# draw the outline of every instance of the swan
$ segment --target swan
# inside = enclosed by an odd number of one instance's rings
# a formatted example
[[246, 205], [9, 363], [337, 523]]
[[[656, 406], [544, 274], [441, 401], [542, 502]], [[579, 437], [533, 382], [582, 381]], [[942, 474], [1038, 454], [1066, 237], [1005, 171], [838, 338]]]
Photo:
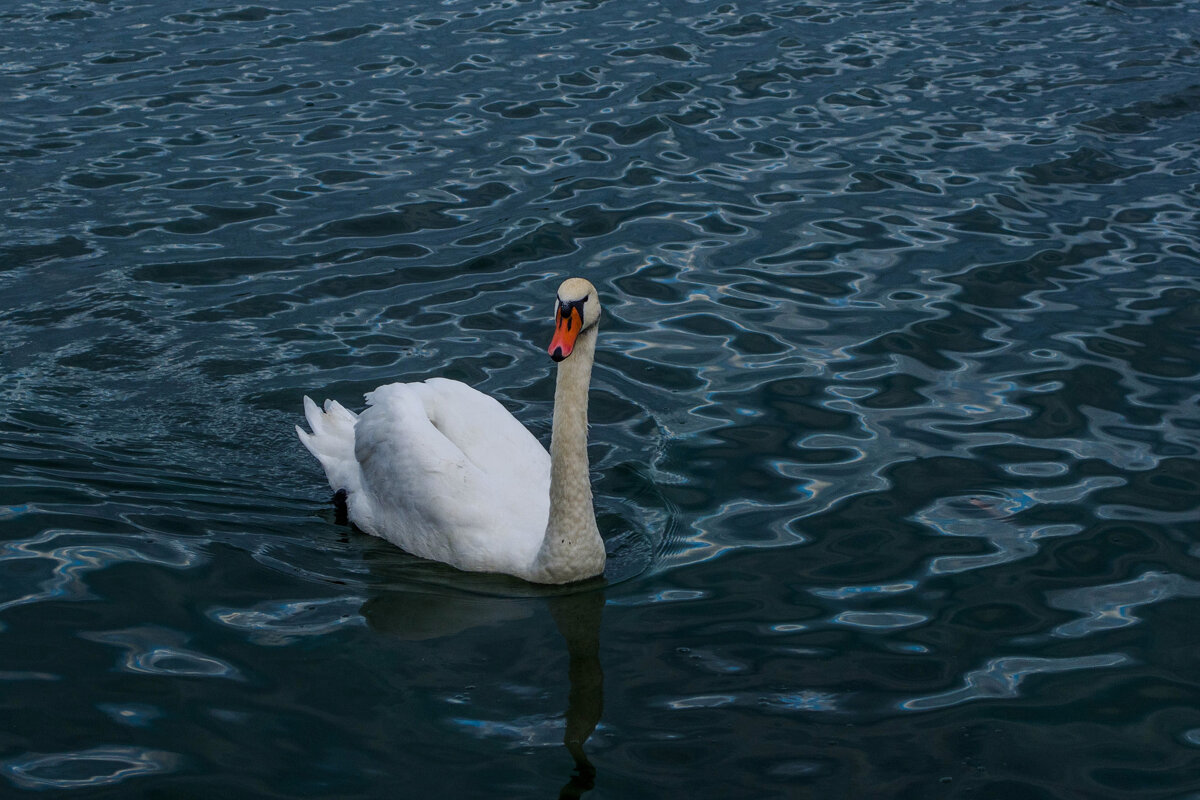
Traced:
[[296, 425], [300, 440], [323, 466], [332, 489], [344, 498], [348, 520], [364, 532], [380, 537], [413, 554], [467, 571], [505, 573], [534, 583], [564, 584], [600, 575], [607, 558], [594, 513], [587, 452], [587, 400], [601, 309], [596, 288], [584, 278], [569, 278], [559, 286], [555, 303], [555, 330], [548, 351], [557, 368], [550, 452], [495, 399], [458, 381], [442, 378], [384, 385], [366, 395], [367, 408], [358, 415], [327, 399], [322, 408], [304, 396], [304, 411], [311, 433]]

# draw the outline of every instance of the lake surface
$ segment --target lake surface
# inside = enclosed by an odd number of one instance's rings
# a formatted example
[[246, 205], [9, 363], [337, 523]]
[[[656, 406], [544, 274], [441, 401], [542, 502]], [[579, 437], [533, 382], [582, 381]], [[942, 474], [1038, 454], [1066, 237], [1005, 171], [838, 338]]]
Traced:
[[[1057, 798], [1200, 798], [1200, 791], [1200, 335], [1200, 6], [1187, 0], [746, 2], [593, 0], [297, 3], [277, 6], [18, 0], [0, 9], [0, 795], [90, 797]], [[576, 273], [598, 285], [605, 307], [591, 401], [591, 454], [600, 523], [611, 555], [606, 581], [562, 593], [430, 564], [336, 522], [322, 471], [294, 436], [304, 394], [357, 408], [373, 386], [443, 375], [492, 393], [546, 442], [555, 373], [546, 354], [557, 282]]]

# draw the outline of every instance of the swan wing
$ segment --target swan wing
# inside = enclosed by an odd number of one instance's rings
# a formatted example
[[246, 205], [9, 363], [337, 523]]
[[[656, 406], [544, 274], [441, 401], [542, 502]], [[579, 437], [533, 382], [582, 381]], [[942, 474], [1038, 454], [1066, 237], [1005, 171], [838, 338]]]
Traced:
[[367, 395], [368, 406], [354, 424], [354, 460], [358, 468], [359, 492], [350, 491], [347, 500], [350, 519], [365, 531], [381, 536], [411, 552], [465, 569], [519, 573], [533, 562], [548, 520], [550, 459], [545, 449], [498, 401], [460, 382], [435, 378], [424, 383], [385, 385]]
[[431, 423], [495, 484], [522, 495], [549, 487], [550, 457], [546, 450], [528, 430], [496, 399], [461, 382], [443, 378], [433, 378], [419, 384], [410, 384], [419, 395]]

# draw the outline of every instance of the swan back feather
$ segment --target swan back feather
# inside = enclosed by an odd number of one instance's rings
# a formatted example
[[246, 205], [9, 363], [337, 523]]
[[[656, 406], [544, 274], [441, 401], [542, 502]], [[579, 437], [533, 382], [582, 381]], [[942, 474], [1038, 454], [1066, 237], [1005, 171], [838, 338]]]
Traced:
[[[499, 571], [526, 577], [537, 556], [549, 515], [550, 456], [544, 448], [498, 401], [458, 381], [436, 378], [420, 383], [399, 383], [382, 386], [366, 395], [368, 406], [346, 431], [349, 412], [335, 403], [315, 421], [309, 420], [315, 434], [300, 438], [325, 467], [333, 490], [346, 489], [348, 517], [362, 530], [385, 539], [414, 554], [472, 571]], [[309, 400], [312, 412], [322, 412]]]

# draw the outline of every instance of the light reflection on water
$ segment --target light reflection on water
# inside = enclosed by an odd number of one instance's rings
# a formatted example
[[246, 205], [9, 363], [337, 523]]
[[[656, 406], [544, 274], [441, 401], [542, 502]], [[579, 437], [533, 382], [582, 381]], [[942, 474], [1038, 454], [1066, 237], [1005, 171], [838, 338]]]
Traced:
[[907, 700], [900, 705], [907, 710], [916, 711], [926, 711], [974, 701], [1017, 697], [1019, 686], [1028, 678], [1035, 675], [1086, 669], [1108, 668], [1118, 666], [1126, 662], [1128, 658], [1121, 654], [1097, 654], [1073, 659], [1051, 659], [1028, 657], [1005, 657], [990, 662], [983, 668], [969, 672], [964, 676], [966, 684], [963, 688], [937, 695]]
[[117, 784], [136, 777], [173, 771], [181, 761], [176, 754], [139, 748], [113, 745], [93, 748], [85, 751], [72, 753], [39, 754], [3, 763], [3, 770], [14, 784], [25, 789], [77, 789]]

